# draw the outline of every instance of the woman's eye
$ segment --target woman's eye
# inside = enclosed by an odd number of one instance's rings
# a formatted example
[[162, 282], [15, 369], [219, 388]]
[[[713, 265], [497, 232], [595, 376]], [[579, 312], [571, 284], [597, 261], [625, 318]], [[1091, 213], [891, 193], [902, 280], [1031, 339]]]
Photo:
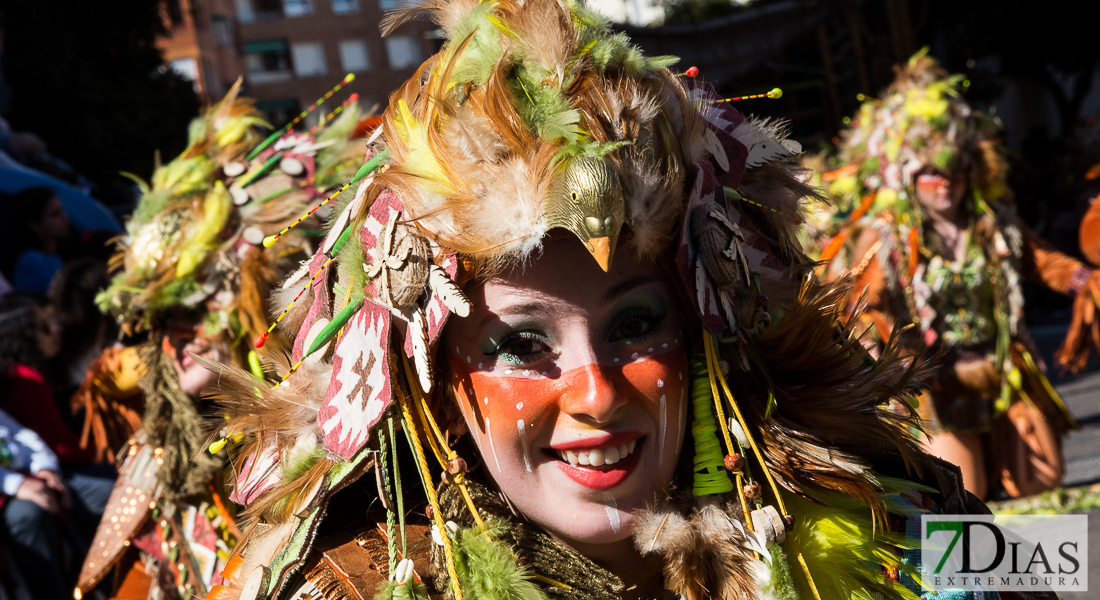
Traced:
[[620, 317], [612, 328], [610, 337], [610, 341], [629, 344], [644, 342], [658, 330], [664, 319], [664, 314], [657, 314], [647, 309], [638, 309], [629, 312]]
[[520, 365], [532, 363], [548, 355], [551, 351], [549, 344], [541, 335], [533, 332], [517, 332], [505, 338], [496, 348], [492, 354], [509, 364]]

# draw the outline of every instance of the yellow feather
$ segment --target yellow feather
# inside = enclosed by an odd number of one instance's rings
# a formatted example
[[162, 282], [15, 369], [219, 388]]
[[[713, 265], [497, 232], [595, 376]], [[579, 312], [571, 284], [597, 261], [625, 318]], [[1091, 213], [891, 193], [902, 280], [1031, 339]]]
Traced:
[[424, 187], [430, 192], [447, 196], [454, 195], [456, 187], [449, 177], [445, 165], [440, 162], [429, 141], [429, 125], [416, 119], [405, 100], [398, 98], [396, 107], [397, 111], [397, 129], [402, 141], [409, 147], [406, 160], [401, 168], [410, 174], [422, 179]]

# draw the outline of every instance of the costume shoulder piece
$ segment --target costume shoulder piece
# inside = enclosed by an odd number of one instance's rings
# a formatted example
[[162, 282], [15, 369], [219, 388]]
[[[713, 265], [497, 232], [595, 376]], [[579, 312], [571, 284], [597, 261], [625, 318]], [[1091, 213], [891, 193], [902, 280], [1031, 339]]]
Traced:
[[[667, 264], [683, 293], [699, 355], [695, 364], [696, 474], [686, 501], [654, 509], [677, 524], [647, 548], [666, 557], [665, 585], [692, 600], [718, 588], [730, 600], [743, 588], [762, 598], [773, 571], [755, 554], [774, 556], [765, 546], [782, 541], [793, 522], [783, 500], [808, 495], [846, 504], [853, 524], [872, 535], [872, 511], [881, 521], [896, 494], [912, 492], [903, 481], [879, 480], [860, 454], [890, 448], [919, 463], [904, 417], [883, 408], [907, 394], [916, 365], [891, 355], [876, 364], [837, 319], [842, 287], [798, 281], [809, 265], [797, 242], [801, 200], [814, 192], [798, 178], [797, 146], [776, 123], [744, 117], [707, 85], [668, 69], [673, 59], [645, 57], [592, 11], [569, 1], [486, 2], [431, 1], [389, 18], [388, 29], [422, 13], [440, 24], [448, 40], [389, 101], [380, 136], [370, 144], [354, 196], [341, 204], [318, 251], [304, 268], [283, 283], [288, 308], [278, 317], [296, 341], [281, 381], [260, 380], [240, 369], [217, 365], [227, 420], [214, 444], [233, 447], [233, 499], [244, 506], [249, 529], [213, 598], [285, 598], [319, 588], [297, 576], [315, 572], [314, 544], [332, 498], [371, 468], [389, 518], [387, 583], [379, 590], [358, 590], [365, 597], [422, 597], [427, 565], [410, 563], [398, 530], [406, 512], [399, 465], [411, 461], [423, 486], [440, 558], [436, 572], [453, 598], [504, 598], [567, 594], [543, 566], [522, 567], [504, 540], [510, 535], [478, 502], [483, 495], [438, 426], [442, 387], [432, 359], [446, 321], [471, 314], [461, 284], [531, 261], [552, 230], [577, 237], [605, 271], [622, 252]], [[895, 585], [858, 566], [836, 570], [815, 562], [842, 591], [864, 586], [894, 594]], [[888, 554], [873, 540], [841, 551], [842, 543], [818, 555], [851, 558], [850, 566]], [[491, 563], [507, 586], [492, 588], [475, 570]], [[611, 590], [606, 573], [594, 567], [593, 584]], [[812, 523], [829, 522], [828, 511], [820, 511]]]

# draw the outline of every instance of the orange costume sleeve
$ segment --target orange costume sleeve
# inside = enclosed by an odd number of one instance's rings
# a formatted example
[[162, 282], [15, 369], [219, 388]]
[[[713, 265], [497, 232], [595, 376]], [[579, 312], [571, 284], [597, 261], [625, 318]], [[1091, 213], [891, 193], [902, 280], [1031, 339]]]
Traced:
[[109, 348], [91, 365], [84, 381], [72, 399], [73, 408], [85, 410], [85, 420], [81, 441], [81, 447], [94, 449], [97, 460], [114, 461], [116, 451], [141, 427], [144, 399], [138, 382], [143, 366], [140, 361], [136, 348]]
[[[889, 339], [894, 326], [895, 319], [887, 314], [891, 306], [884, 272], [878, 258], [878, 251], [882, 243], [877, 230], [869, 227], [859, 236], [851, 260], [856, 261], [847, 272], [853, 279], [853, 290], [855, 294], [852, 299], [852, 304], [849, 308], [849, 314], [853, 313], [859, 308], [855, 304], [861, 299], [866, 303], [860, 314], [860, 320], [866, 326], [873, 326], [880, 340]], [[837, 269], [830, 269], [828, 276], [834, 278], [847, 274]]]
[[1081, 221], [1079, 232], [1079, 241], [1081, 252], [1093, 265], [1100, 266], [1100, 195], [1092, 200], [1091, 206]]
[[1100, 271], [1091, 270], [1082, 263], [1053, 249], [1047, 242], [1036, 235], [1027, 227], [1021, 223], [1019, 227], [1024, 241], [1022, 260], [1023, 274], [1033, 281], [1040, 283], [1053, 290], [1075, 298], [1073, 317], [1063, 345], [1054, 356], [1061, 369], [1077, 372], [1086, 366], [1090, 353], [1100, 354], [1100, 321], [1097, 314], [1097, 308], [1100, 304]]

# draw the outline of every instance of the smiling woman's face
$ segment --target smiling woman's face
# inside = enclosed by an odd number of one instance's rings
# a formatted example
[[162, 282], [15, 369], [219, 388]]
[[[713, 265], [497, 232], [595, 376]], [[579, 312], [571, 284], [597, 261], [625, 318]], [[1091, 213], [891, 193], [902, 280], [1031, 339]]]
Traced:
[[451, 366], [451, 386], [491, 476], [519, 512], [580, 552], [629, 539], [634, 510], [644, 507], [671, 481], [683, 438], [688, 381], [687, 346], [678, 302], [666, 275], [656, 263], [618, 256], [606, 274], [576, 239], [548, 240], [542, 255], [525, 269], [500, 276], [466, 289], [475, 308], [467, 318], [450, 320], [444, 342]]

